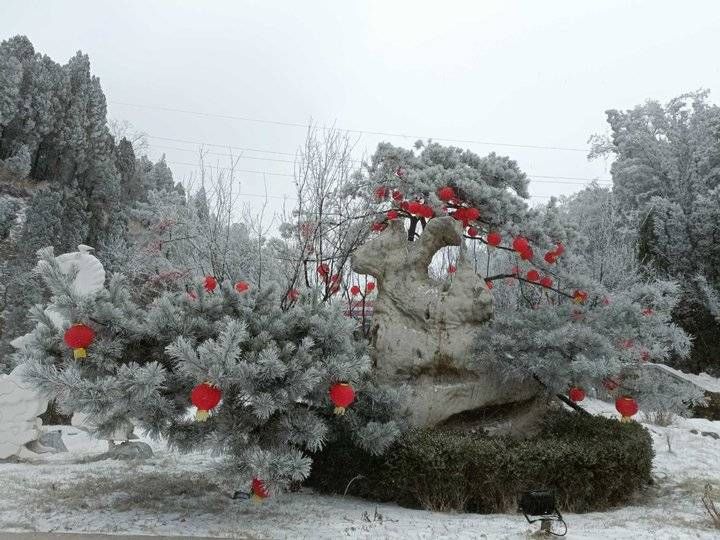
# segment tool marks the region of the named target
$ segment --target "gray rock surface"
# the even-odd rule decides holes
[[[128,441],[117,445],[111,446],[107,452],[93,457],[87,460],[93,462],[109,459],[124,460],[138,460],[147,459],[153,456],[153,452],[150,446],[146,443],[138,441]]]
[[[454,415],[488,406],[527,400],[537,394],[538,388],[532,384],[514,384],[505,382],[493,371],[478,371],[472,360],[472,350],[479,326],[492,319],[493,299],[483,280],[461,254],[455,273],[443,281],[432,280],[428,274],[428,267],[437,251],[447,246],[462,245],[462,225],[451,217],[439,217],[429,221],[421,236],[414,242],[407,242],[407,233],[401,221],[392,221],[384,231],[357,250],[352,259],[352,268],[356,272],[376,277],[378,294],[375,303],[370,337],[373,348],[373,362],[380,381],[408,385],[408,407],[413,425],[426,426],[435,425]]]

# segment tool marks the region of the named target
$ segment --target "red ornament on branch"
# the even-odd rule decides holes
[[[216,278],[213,276],[209,275],[204,278],[203,284],[203,288],[209,293],[212,293],[216,288],[218,283],[217,282]]]
[[[548,252],[544,254],[544,259],[548,264],[552,264],[556,262],[557,257],[555,253],[553,252]]]
[[[522,252],[530,247],[528,242],[526,238],[522,236],[518,236],[513,239],[512,246],[515,251]]]
[[[325,263],[321,263],[317,268],[317,272],[321,277],[326,278],[330,271],[329,265]]]
[[[203,382],[192,389],[190,397],[192,404],[198,408],[195,417],[197,421],[202,422],[207,420],[210,411],[216,407],[220,401],[222,396],[222,391],[217,387],[208,382]]]
[[[565,248],[563,244],[561,243],[557,243],[556,246],[554,253],[556,257],[556,258],[561,256],[565,251]]]
[[[249,285],[247,282],[243,281],[239,281],[234,285],[234,289],[239,293],[243,293],[249,289]]]
[[[374,232],[380,232],[384,230],[386,225],[382,222],[373,222],[371,226],[371,230]]]
[[[451,264],[448,266],[448,270],[447,270],[449,274],[453,274],[456,273],[457,269],[455,265]]]
[[[621,422],[629,422],[634,415],[638,412],[639,408],[637,403],[632,397],[628,396],[621,396],[616,399],[615,404],[616,409],[621,415]]]
[[[375,284],[374,282],[368,282],[366,286],[366,293],[370,293],[374,290],[376,285]]]
[[[86,358],[87,354],[86,350],[93,341],[95,337],[95,333],[93,329],[84,324],[79,323],[73,325],[66,330],[64,334],[64,341],[68,347],[73,349],[74,358],[77,360],[84,358]]]
[[[528,247],[519,252],[521,260],[531,261],[533,257],[533,251],[532,249],[529,245]]]
[[[531,270],[527,272],[527,280],[533,282],[538,282],[540,279],[540,275],[538,271],[536,270]]]
[[[360,294],[361,292],[361,288],[357,285],[353,285],[350,289],[350,293],[354,296],[356,296]]]
[[[502,241],[502,237],[499,232],[492,231],[494,232],[490,232],[487,236],[487,243],[491,246],[496,247],[500,245]]]
[[[351,405],[355,399],[355,392],[351,385],[347,383],[337,383],[331,386],[329,393],[331,400],[335,406],[334,413],[337,415],[343,415],[347,407]]]
[[[402,201],[404,196],[403,197],[403,193],[397,190],[394,190],[392,193],[392,199],[397,202]]]
[[[437,193],[440,200],[446,202],[456,198],[456,194],[453,188],[449,186],[445,186],[440,188]]]
[[[573,301],[576,303],[580,304],[584,303],[587,299],[589,294],[585,291],[581,290],[575,290],[573,293]]]
[[[475,208],[461,207],[456,210],[452,215],[453,218],[457,220],[462,222],[466,228],[470,222],[477,220],[480,216],[479,210]]]
[[[586,396],[585,392],[582,388],[578,387],[572,387],[569,391],[568,396],[570,400],[576,403],[584,400]]]
[[[264,499],[269,498],[269,493],[263,481],[257,478],[253,478],[251,485],[251,499],[255,502],[260,502]]]
[[[381,200],[386,198],[388,194],[388,190],[387,188],[383,186],[378,186],[380,187],[375,188],[374,192],[375,198]]]
[[[291,301],[296,301],[299,297],[300,296],[300,292],[296,289],[291,289],[287,294],[287,298]]]
[[[540,284],[544,287],[551,288],[553,285],[553,281],[550,277],[546,276],[540,280]]]
[[[387,219],[392,221],[393,220],[397,219],[399,215],[397,211],[395,210],[389,210],[386,215]]]
[[[469,227],[467,231],[468,236],[472,237],[476,237],[478,234],[478,230],[474,227]]]

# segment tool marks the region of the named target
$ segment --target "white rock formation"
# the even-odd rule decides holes
[[[26,443],[35,440],[40,436],[42,423],[38,417],[47,409],[47,400],[26,383],[22,381],[21,377],[23,366],[18,366],[8,375],[0,375],[0,459],[4,459],[22,454]]]
[[[428,267],[437,251],[446,246],[459,246],[462,242],[462,226],[451,217],[439,217],[429,221],[422,234],[416,242],[408,242],[407,233],[401,221],[394,221],[377,237],[367,242],[353,256],[352,267],[355,272],[375,276],[379,295],[375,301],[371,332],[375,368],[381,380],[395,384],[407,383],[411,396],[408,404],[413,424],[421,426],[434,425],[458,413],[476,410],[486,406],[523,401],[533,398],[538,391],[533,385],[505,383],[496,373],[479,371],[472,364],[472,348],[479,326],[491,319],[493,311],[492,296],[482,278],[475,273],[462,254],[455,273],[442,282],[429,279]]]

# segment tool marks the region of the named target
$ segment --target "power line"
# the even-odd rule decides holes
[[[341,131],[363,135],[374,135],[381,136],[442,141],[456,143],[515,148],[520,148],[561,151],[588,152],[588,148],[579,148],[555,146],[538,145],[507,143],[438,137],[431,137],[418,135],[354,129],[336,128]],[[111,104],[129,107],[187,114],[205,117],[217,118],[288,127],[311,128],[313,124],[305,124],[301,123],[271,120],[224,114],[208,113],[207,112],[150,105],[145,105],[119,101],[110,101]],[[332,128],[323,127],[318,129],[327,130]]]
[[[268,175],[272,176],[295,177],[295,174],[273,172],[269,171],[257,170],[242,169],[231,167],[222,167],[214,165],[208,165],[208,167],[221,170],[230,170],[243,173]],[[540,179],[538,180],[533,180],[533,183],[568,185],[590,186],[592,179],[586,179],[590,182],[564,181],[544,180]],[[166,160],[166,163],[176,165],[183,165],[198,168],[200,166],[196,163],[183,162]],[[572,177],[534,176],[533,176],[529,178],[574,178]]]
[[[539,175],[528,173],[528,177],[534,179],[579,180],[586,182],[611,183],[612,179],[603,179],[584,177],[573,177],[545,175]],[[228,154],[216,152],[203,152],[203,155],[211,155],[223,157],[227,157],[233,159],[245,159],[265,161],[281,163],[295,163],[295,160],[289,160],[251,156],[236,156],[232,154]],[[196,153],[195,149],[182,148],[160,145],[153,145],[153,148],[156,148]],[[581,182],[549,182],[540,180],[536,180],[538,183],[588,185],[587,183]],[[361,163],[357,160],[349,160],[354,163]]]

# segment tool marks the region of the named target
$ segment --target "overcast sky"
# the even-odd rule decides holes
[[[663,102],[684,92],[707,87],[716,101],[719,86],[720,2],[711,1],[466,1],[283,1],[74,1],[0,0],[0,39],[25,33],[39,51],[63,63],[79,49],[87,53],[108,97],[109,118],[127,120],[150,136],[153,158],[165,152],[178,180],[191,172],[197,156],[195,145],[152,138],[159,137],[293,153],[304,138],[304,128],[232,119],[227,116],[303,124],[310,120],[354,130],[409,134],[410,138],[361,135],[357,151],[370,153],[381,139],[409,146],[417,136],[552,147],[586,148],[589,135],[606,132],[605,109],[627,109],[651,97]],[[474,143],[456,143],[482,154],[492,151],[511,156],[533,178],[530,190],[540,203],[549,195],[569,194],[582,187],[556,177],[609,178],[608,163],[587,161],[585,152],[514,147]],[[243,173],[243,193],[262,193],[265,181],[270,195],[292,194],[291,164],[287,155],[246,151],[240,168],[277,174]],[[159,110],[154,107],[195,111],[209,116]]]

